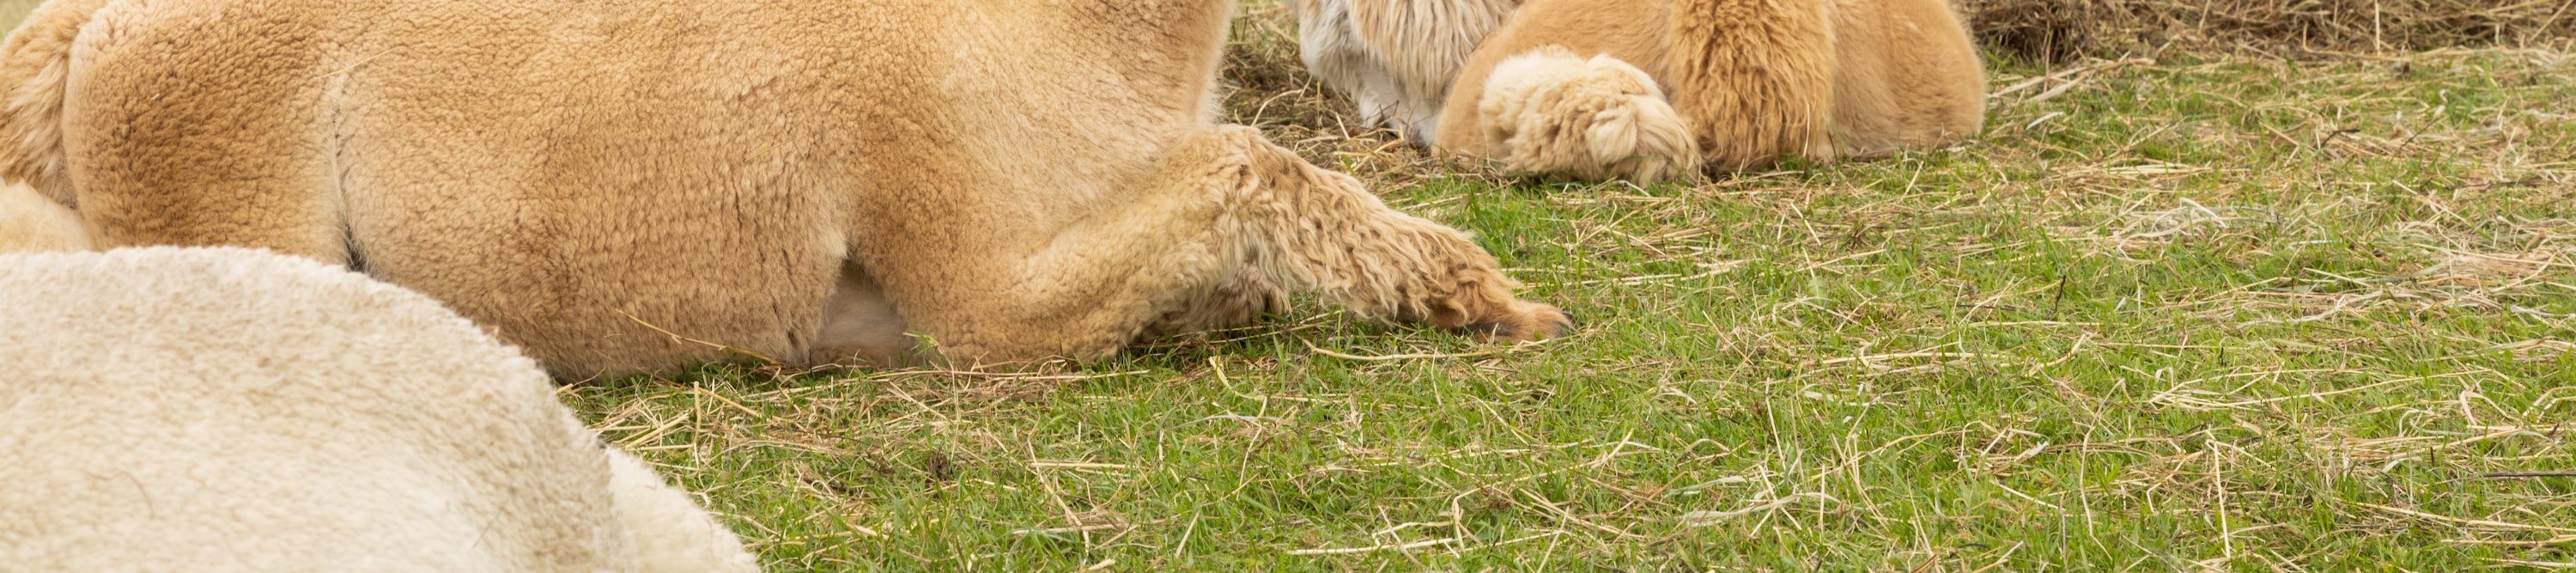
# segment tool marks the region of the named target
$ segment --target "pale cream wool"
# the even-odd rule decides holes
[[[427,297],[315,261],[245,249],[156,247],[103,252],[0,254],[0,395],[0,528],[0,571],[755,572],[758,564],[730,532],[640,462],[605,446],[553,397],[551,383],[535,363]]]
[[[45,3],[1,47],[0,173],[76,210],[97,246],[222,245],[257,247],[344,265],[437,299],[567,378],[670,369],[698,360],[771,360],[792,365],[942,361],[960,367],[1106,358],[1145,336],[1239,325],[1301,293],[1364,317],[1466,330],[1491,339],[1525,340],[1565,334],[1573,321],[1554,306],[1521,300],[1492,257],[1457,229],[1392,210],[1351,177],[1317,168],[1244,127],[1214,125],[1213,89],[1235,0],[1124,0],[599,2],[590,0],[347,1],[343,0],[61,0]]]
[[[1502,61],[1486,83],[1478,114],[1488,141],[1497,142],[1496,153],[1510,171],[1565,176],[1586,180],[1619,179],[1648,182],[1687,176],[1699,168],[1688,125],[1664,99],[1651,77],[1631,65],[1606,55],[1583,58],[1561,47],[1547,46]]]
[[[0,252],[77,251],[90,249],[91,241],[77,214],[23,184],[0,184]]]

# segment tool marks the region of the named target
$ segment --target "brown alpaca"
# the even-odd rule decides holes
[[[1049,357],[1102,358],[1146,334],[1229,325],[1300,291],[1371,318],[1423,322],[1513,341],[1561,334],[1572,323],[1555,307],[1518,300],[1492,258],[1457,230],[1390,210],[1352,178],[1316,168],[1244,127],[1212,125],[1212,89],[1232,0],[1006,0],[985,3],[750,0],[711,3],[478,0],[407,2],[323,0],[61,0],[41,7],[0,54],[0,85],[12,86],[0,168],[77,210],[99,245],[250,245],[342,264],[434,297],[526,349],[559,377],[655,369],[749,353],[789,363],[907,360],[917,332],[951,363],[1010,363]]]
[[[1483,31],[1474,54],[1456,68],[1439,111],[1433,142],[1456,153],[1495,157],[1511,169],[1587,179],[1618,178],[1649,181],[1683,173],[1698,163],[1723,170],[1759,168],[1788,155],[1821,160],[1882,155],[1896,150],[1936,145],[1974,135],[1982,126],[1984,88],[1981,64],[1959,19],[1942,0],[1528,0],[1499,27]],[[1484,104],[1502,87],[1525,91],[1547,84],[1616,83],[1610,86],[1548,88],[1559,91],[1636,92],[1612,74],[1566,75],[1564,66],[1505,66],[1514,59],[1582,59],[1603,70],[1628,65],[1650,77],[1676,115],[1662,114],[1644,98],[1557,108],[1522,107],[1525,116],[1492,117]],[[1308,0],[1317,3],[1349,2],[1348,12],[1384,11],[1415,0]],[[1574,150],[1596,150],[1581,161],[1531,162],[1530,157],[1571,157]],[[1677,129],[1689,132],[1693,141],[1678,146],[1660,134]],[[1353,92],[1353,84],[1322,74],[1327,83]],[[1331,34],[1300,30],[1305,39]],[[1435,31],[1417,31],[1415,37],[1443,36]],[[1647,169],[1654,164],[1685,169]]]

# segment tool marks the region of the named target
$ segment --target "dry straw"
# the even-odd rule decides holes
[[[2563,45],[2576,35],[2576,0],[1958,0],[1983,43],[2005,53],[2032,60],[2064,61],[2083,56],[2111,58],[2124,54],[2149,54],[2175,48],[2197,51],[2238,50],[2276,53],[2409,51],[2461,46]]]

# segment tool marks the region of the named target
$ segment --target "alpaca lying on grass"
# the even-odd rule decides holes
[[[1694,173],[1702,166],[1728,170],[1758,168],[1790,155],[1819,160],[1883,155],[1901,149],[1938,145],[1977,134],[1984,118],[1982,65],[1959,18],[1942,0],[1531,0],[1520,2],[1442,0],[1296,0],[1304,60],[1328,84],[1351,95],[1370,119],[1454,152],[1493,157],[1515,171],[1593,180],[1611,178],[1651,181]]]
[[[936,358],[964,365],[1107,356],[1146,335],[1235,325],[1302,291],[1366,317],[1429,324],[1509,341],[1555,336],[1573,325],[1556,307],[1518,300],[1492,257],[1458,230],[1391,210],[1352,178],[1317,168],[1245,127],[1214,126],[1213,82],[1234,0],[1004,0],[982,3],[761,0],[606,4],[573,0],[350,2],[335,0],[56,0],[37,10],[0,53],[0,85],[11,86],[0,171],[78,210],[101,246],[239,244],[342,264],[439,299],[568,377],[669,368],[690,360],[756,356],[797,365],[862,357],[881,364],[912,361],[917,339],[936,343]]]
[[[0,398],[0,517],[0,568],[16,571],[556,571],[753,572],[759,568],[735,537],[640,462],[605,446],[553,397],[553,386],[537,365],[427,297],[318,262],[246,249],[154,247],[103,252],[0,255]]]

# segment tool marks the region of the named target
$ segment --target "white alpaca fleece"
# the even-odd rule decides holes
[[[1586,180],[1618,178],[1647,183],[1697,173],[1698,157],[1688,124],[1666,101],[1651,76],[1636,67],[1605,54],[1586,59],[1561,46],[1543,46],[1505,60],[1494,68],[1478,101],[1478,119],[1487,141],[1496,142],[1496,154],[1514,172],[1564,175]]]
[[[1417,142],[1429,144],[1436,133],[1441,106],[1451,81],[1487,33],[1501,26],[1522,0],[1292,0],[1288,3],[1299,19],[1301,60],[1328,86],[1350,96],[1368,124],[1395,129]]]
[[[734,536],[640,462],[607,448],[554,399],[548,377],[535,363],[427,297],[318,262],[247,249],[155,247],[104,252],[0,254],[0,397],[0,556],[0,571],[755,572],[759,567]]]

